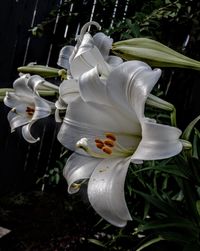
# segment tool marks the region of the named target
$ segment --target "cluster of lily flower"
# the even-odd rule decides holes
[[[144,113],[146,100],[150,97],[150,93],[161,76],[161,69],[152,69],[148,64],[138,60],[125,61],[119,56],[110,55],[113,40],[100,31],[93,36],[86,31],[89,25],[100,26],[95,22],[91,22],[83,26],[75,47],[66,45],[62,50],[58,65],[67,70],[67,79],[63,80],[59,87],[47,81],[39,75],[22,74],[13,84],[13,91],[7,93],[4,99],[4,104],[11,108],[8,114],[8,118],[12,132],[18,127],[22,127],[22,134],[25,140],[31,143],[37,142],[40,138],[34,138],[31,133],[31,126],[37,121],[54,113],[56,121],[61,124],[57,138],[65,147],[73,152],[68,159],[63,172],[68,184],[68,193],[77,193],[83,181],[88,181],[88,187],[87,191],[89,200],[92,206],[98,214],[110,223],[119,227],[125,226],[131,217],[125,201],[124,186],[126,176],[130,163],[141,163],[146,160],[156,160],[168,158],[179,154],[184,146],[180,138],[181,132],[177,127],[157,123],[154,119],[146,117]],[[56,102],[51,102],[42,97],[39,90],[53,90],[58,92],[59,96]],[[63,119],[59,115],[59,111],[66,111]]]

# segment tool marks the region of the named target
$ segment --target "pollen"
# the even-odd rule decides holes
[[[96,140],[95,138],[96,147],[100,149],[102,149],[104,146],[104,142],[101,140],[97,138]]]
[[[109,147],[114,147],[114,141],[109,139],[105,139],[107,140],[104,140],[104,144]]]
[[[113,141],[116,141],[116,136],[112,133],[107,133],[105,134],[106,138],[107,138]]]
[[[96,143],[96,147],[100,149],[102,149],[104,146],[104,144],[102,143]]]
[[[109,147],[105,146],[102,148],[103,152],[105,152],[107,154],[111,155],[112,153],[112,151]]]
[[[103,141],[101,139],[97,138],[95,139],[95,143],[102,143],[103,145]]]

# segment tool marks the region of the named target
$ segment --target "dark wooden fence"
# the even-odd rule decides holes
[[[108,28],[112,27],[114,19],[123,20],[126,16],[129,3],[129,0],[103,1],[103,4],[96,0],[79,0],[75,1],[53,0],[6,0],[1,3],[0,16],[0,88],[8,87],[12,87],[13,82],[18,76],[17,67],[33,62],[37,62],[37,64],[47,65],[57,67],[56,64],[60,49],[74,37],[80,29],[83,24],[93,19]],[[38,122],[38,129],[40,130],[41,140],[35,144],[28,144],[21,136],[20,129],[11,134],[9,125],[7,119],[7,114],[9,110],[3,103],[0,103],[0,194],[10,191],[28,189],[34,185],[37,178],[43,176],[45,172],[54,167],[56,161],[59,157],[61,146],[56,138],[59,129],[59,125],[55,123],[54,118],[49,118],[42,121]],[[49,21],[52,17],[52,21],[47,23],[42,37],[33,36],[30,29],[45,20]],[[65,2],[65,15],[59,10],[59,6]],[[51,10],[55,10],[55,14],[53,17],[49,14]]]

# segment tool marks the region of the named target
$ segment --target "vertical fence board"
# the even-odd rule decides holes
[[[24,44],[28,36],[28,30],[30,26],[31,20],[31,13],[33,12],[34,6],[35,1],[30,1],[21,0],[19,1],[9,0],[7,1],[3,1],[0,11],[0,16],[3,15],[3,19],[4,21],[0,23],[0,39],[1,45],[0,74],[0,86],[2,87],[7,86],[11,86],[13,80],[16,76],[16,64],[21,65],[24,52],[25,45]]]

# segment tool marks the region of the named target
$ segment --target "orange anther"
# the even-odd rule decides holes
[[[97,148],[102,149],[104,145],[103,141],[101,139],[97,138],[95,140],[96,146]]]
[[[112,150],[108,147],[104,146],[102,149],[105,153],[110,154],[108,155],[112,154]]]
[[[116,138],[114,134],[112,133],[107,133],[105,134],[107,138],[113,141],[116,141]]]
[[[104,142],[105,145],[110,147],[114,147],[114,141],[109,139],[106,139]]]
[[[103,144],[103,141],[100,139],[96,138],[95,141],[95,143],[99,143]]]
[[[96,147],[100,149],[102,149],[104,146],[105,145],[101,142],[97,143],[96,142]]]

